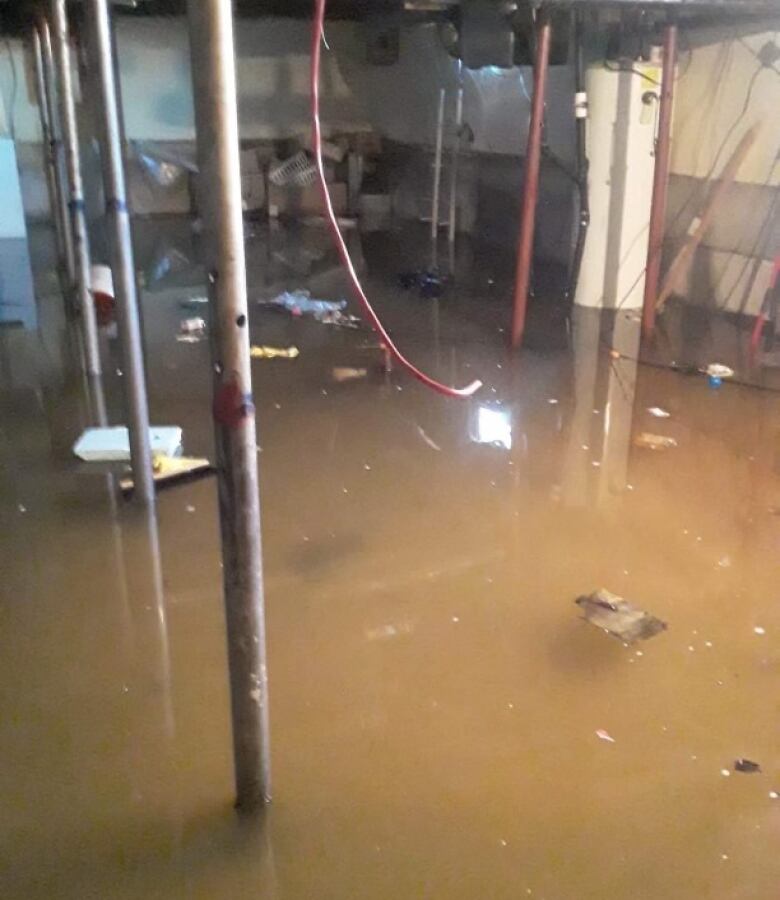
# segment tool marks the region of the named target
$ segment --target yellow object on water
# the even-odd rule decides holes
[[[210,461],[204,458],[198,458],[170,456],[160,453],[152,453],[153,481],[158,486],[162,486],[168,483],[173,483],[185,479],[207,474],[214,471]],[[120,479],[119,484],[122,493],[130,493],[134,487],[134,481],[130,473]]]
[[[250,349],[250,357],[258,359],[265,359],[284,358],[293,359],[299,356],[299,351],[297,347],[292,346],[288,348],[278,348],[267,346],[252,346]]]

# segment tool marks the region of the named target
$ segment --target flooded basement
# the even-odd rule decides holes
[[[570,322],[540,301],[524,352],[507,354],[508,291],[480,253],[462,248],[463,271],[440,300],[425,299],[397,285],[414,238],[376,235],[364,242],[368,286],[401,347],[427,371],[454,385],[481,378],[486,385],[472,401],[445,400],[399,374],[386,377],[369,331],[342,330],[252,306],[252,342],[301,350],[298,358],[255,360],[269,646],[274,802],[264,815],[249,821],[234,814],[227,672],[214,478],[177,485],[159,494],[159,529],[116,495],[113,475],[75,463],[69,450],[89,415],[70,336],[56,295],[39,301],[40,331],[0,330],[2,601],[0,608],[0,894],[4,899],[187,898],[517,900],[770,900],[780,879],[780,764],[777,735],[780,611],[777,605],[780,399],[771,384],[710,386],[706,377],[670,371],[663,363],[728,363],[745,382],[767,376],[745,369],[745,336],[733,322],[670,308],[651,365],[637,364],[637,315],[576,311]],[[152,421],[182,426],[186,454],[213,456],[208,342],[177,342],[183,300],[204,291],[197,270],[187,265],[144,293],[144,314]],[[602,587],[668,623],[668,630],[628,647],[584,621],[574,600]],[[248,242],[251,299],[267,296],[272,243],[264,234]],[[291,265],[278,279],[332,299],[345,295],[340,274],[308,270],[304,281]],[[104,341],[109,419],[121,422],[121,370],[116,347]],[[642,432],[675,439],[664,450],[634,445]],[[366,368],[366,377],[334,381],[333,367]],[[734,770],[742,758],[760,763],[760,773]]]

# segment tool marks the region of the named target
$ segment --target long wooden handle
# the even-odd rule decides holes
[[[717,213],[725,198],[727,190],[735,180],[740,168],[754,144],[761,129],[760,122],[749,129],[739,143],[709,195],[695,230],[690,234],[673,261],[666,275],[656,303],[656,310],[660,310],[687,273],[692,263],[694,254],[713,222]]]

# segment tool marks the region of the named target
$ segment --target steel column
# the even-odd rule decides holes
[[[575,297],[583,260],[586,239],[590,221],[589,175],[589,161],[587,153],[588,103],[585,74],[583,12],[575,9],[573,36],[575,45],[574,50],[575,107],[577,192],[579,203],[579,211],[575,247],[571,265],[567,290],[568,299],[573,302]]]
[[[517,348],[521,343],[524,331],[533,255],[535,219],[538,196],[545,100],[551,39],[551,24],[549,14],[544,7],[537,11],[537,25],[536,54],[534,72],[534,83],[525,162],[521,214],[511,339],[511,348]]]
[[[223,0],[187,0],[204,234],[203,247],[209,282],[214,383],[214,414],[217,458],[219,504],[222,545],[237,806],[252,809],[270,799],[271,789],[268,701],[255,412],[252,393],[247,313],[246,280],[241,195],[234,39],[231,4]]]
[[[74,245],[77,307],[82,320],[87,370],[90,375],[99,375],[101,371],[97,324],[90,284],[90,256],[78,143],[78,130],[73,92],[70,49],[66,5],[66,0],[52,0],[52,23],[54,55],[59,80],[58,91],[61,113],[69,194],[69,206]]]
[[[664,31],[662,82],[660,94],[658,132],[655,149],[655,168],[649,228],[649,237],[642,316],[642,331],[647,338],[654,333],[656,309],[659,286],[667,205],[671,147],[671,130],[675,83],[675,73],[677,58],[677,26],[669,23]]]
[[[62,273],[66,270],[66,253],[62,222],[60,216],[60,207],[56,174],[56,152],[49,113],[47,98],[47,91],[40,34],[37,28],[33,26],[32,33],[33,56],[35,72],[36,91],[42,135],[47,186],[51,215],[55,230],[58,255]]]
[[[455,244],[457,228],[457,197],[459,166],[463,125],[464,90],[462,84],[459,84],[456,96],[455,133],[451,159],[449,210],[448,233],[448,240],[451,246]]]
[[[142,335],[140,325],[130,218],[128,207],[111,38],[108,0],[89,0],[87,23],[92,32],[92,63],[97,84],[97,116],[107,215],[110,229],[111,261],[123,358],[125,394],[134,487],[133,498],[145,504],[153,504],[155,494],[149,433],[149,417],[144,365]]]
[[[442,88],[439,95],[433,169],[433,188],[431,222],[431,237],[435,247],[438,237],[440,206],[440,198],[442,165],[444,118],[446,91]]]
[[[51,150],[54,161],[54,168],[57,208],[52,210],[60,224],[67,286],[69,293],[74,287],[76,278],[73,239],[67,195],[67,180],[63,155],[62,130],[57,99],[56,71],[53,56],[51,34],[48,20],[41,15],[36,22],[36,31],[40,42],[42,61],[42,73],[44,81],[44,93],[51,138]]]

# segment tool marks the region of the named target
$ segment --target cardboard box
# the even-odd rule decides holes
[[[318,183],[303,188],[293,187],[279,187],[270,183],[269,188],[269,212],[272,217],[285,216],[298,216],[323,215],[324,211]],[[335,183],[328,185],[334,210],[337,215],[344,215],[347,210],[347,187],[345,183]]]

